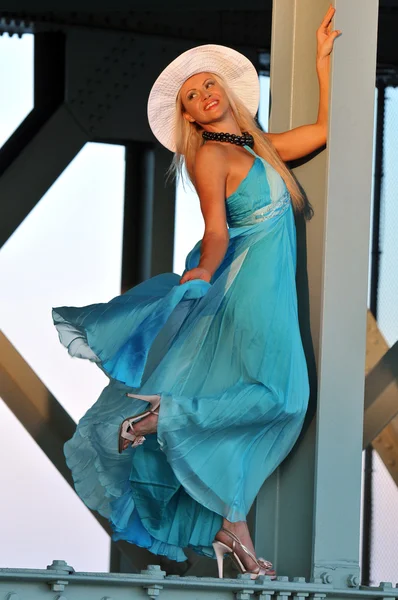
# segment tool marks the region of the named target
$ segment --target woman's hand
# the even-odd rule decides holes
[[[179,283],[181,284],[191,280],[197,279],[201,279],[207,282],[210,282],[211,276],[210,272],[206,269],[200,267],[196,267],[187,271],[181,278]]]
[[[333,19],[336,9],[331,5],[328,10],[321,24],[316,33],[317,41],[317,61],[322,60],[328,57],[332,51],[333,47],[334,41],[342,32],[339,30],[332,31],[331,19]]]

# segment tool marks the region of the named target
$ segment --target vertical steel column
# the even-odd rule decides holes
[[[384,142],[385,104],[385,84],[378,85],[377,104],[377,116],[375,158],[372,230],[372,248],[370,284],[370,310],[377,321],[377,306],[379,281],[380,249],[380,220],[383,174]],[[371,444],[365,449],[364,470],[363,524],[362,547],[362,585],[371,585],[371,563],[373,500],[373,448]]]
[[[151,276],[152,226],[154,165],[154,151],[151,145],[135,142],[131,142],[126,145],[125,162],[125,192],[123,240],[122,277],[122,292],[123,292]]]
[[[336,16],[334,27],[342,30],[343,34],[337,41],[332,61],[328,148],[294,170],[315,210],[315,216],[307,228],[307,263],[309,282],[310,324],[318,372],[318,409],[316,425],[312,423],[295,451],[262,489],[256,506],[256,540],[258,553],[274,559],[279,572],[288,575],[325,576],[337,586],[346,586],[348,575],[359,575],[359,549],[361,470],[369,233],[372,160],[373,119],[378,0],[353,0],[349,4],[335,0]],[[272,99],[270,131],[281,131],[317,120],[318,86],[315,67],[316,45],[315,33],[329,5],[327,0],[278,0],[274,2],[271,60],[271,89]],[[299,301],[306,297],[298,278]],[[302,244],[302,230],[298,227],[299,249]],[[358,29],[358,14],[362,16]]]
[[[347,585],[349,576],[359,576],[359,555],[364,383],[370,215],[373,155],[374,113],[378,8],[378,0],[354,0],[348,4],[340,0],[336,0],[337,17],[336,26],[344,31],[334,54],[331,81],[328,154],[323,254],[323,286],[321,296],[320,344],[318,362],[319,384],[319,406],[317,426],[314,520],[313,573],[316,577],[326,572],[340,586]],[[358,29],[358,10],[361,14],[361,29]],[[362,58],[357,65],[355,57]]]
[[[173,182],[165,183],[166,171],[171,161],[172,154],[166,150],[155,145],[138,142],[131,142],[126,145],[125,203],[124,212],[122,286],[123,292],[144,280],[159,273],[172,271],[174,242],[175,202],[175,186]]]
[[[165,272],[172,272],[173,268],[175,217],[175,208],[176,188],[175,183],[171,178],[166,182],[166,175],[173,156],[172,153],[159,144],[155,145],[154,152],[155,165],[154,170],[153,205],[152,251],[151,262],[151,273],[154,275]]]

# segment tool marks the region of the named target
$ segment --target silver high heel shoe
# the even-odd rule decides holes
[[[142,444],[146,440],[145,436],[135,434],[134,432],[133,423],[137,422],[150,415],[151,414],[159,414],[160,399],[160,395],[157,394],[153,395],[140,395],[129,393],[125,393],[129,397],[144,400],[148,402],[153,406],[150,409],[130,418],[126,418],[121,424],[119,429],[118,444],[118,448],[119,454],[129,447],[127,446],[123,450],[123,440],[127,440],[131,442],[131,447],[136,447]]]
[[[221,541],[215,540],[212,544],[216,555],[219,575],[219,578],[223,578],[223,563],[224,555],[227,554],[234,562],[242,574],[250,574],[251,579],[256,579],[261,575],[266,575],[271,577],[271,579],[275,579],[276,575],[271,562],[261,558],[256,558],[253,554],[247,547],[243,545],[238,536],[224,527],[220,529],[232,539],[232,547],[229,546]],[[236,544],[238,544],[251,559],[259,566],[255,571],[248,571],[244,566],[241,560],[235,551]]]

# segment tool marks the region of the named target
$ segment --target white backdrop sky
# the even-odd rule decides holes
[[[3,247],[0,253],[1,294],[0,301],[1,329],[76,422],[94,402],[107,382],[105,375],[90,362],[71,358],[60,343],[51,318],[51,307],[65,305],[79,306],[107,301],[120,293],[123,211],[124,165],[124,147],[90,143],[86,145]],[[43,568],[54,559],[63,559],[80,571],[108,571],[110,539],[0,398],[0,445],[2,488],[0,499],[0,567]],[[22,39],[0,36],[0,147],[33,107],[33,36],[25,35]],[[174,272],[182,273],[186,254],[203,235],[203,220],[195,192],[186,193],[179,184],[177,194]],[[379,523],[375,544],[384,544],[391,532],[391,518],[385,519],[385,504],[398,517],[398,500],[396,489],[383,465],[376,465],[383,478],[383,499],[376,506]],[[260,123],[267,130],[268,119],[269,78],[261,77]],[[380,579],[392,580],[396,564],[384,557],[376,571]],[[398,331],[389,331],[387,314],[385,335],[398,337]],[[386,293],[398,295],[393,282]],[[398,518],[391,538],[398,537]],[[394,105],[398,115],[398,96]],[[393,243],[390,235],[387,243]]]

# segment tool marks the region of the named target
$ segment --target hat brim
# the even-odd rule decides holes
[[[230,88],[243,103],[252,115],[256,115],[259,103],[260,89],[257,71],[251,61],[242,54],[231,48],[213,44],[207,44],[195,47],[181,54],[166,67],[156,80],[149,94],[147,111],[149,124],[153,133],[160,143],[173,152],[176,152],[175,139],[175,116],[177,95],[184,82],[191,76],[201,72],[209,72],[217,74],[224,78]]]

